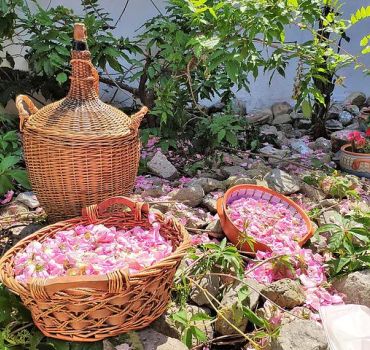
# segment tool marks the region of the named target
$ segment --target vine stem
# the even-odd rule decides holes
[[[226,318],[217,308],[211,300],[210,297],[214,300],[220,305],[220,302],[211,294],[205,289],[201,286],[195,280],[188,276],[187,277],[190,282],[191,282],[197,286],[204,294],[210,304],[216,312],[219,317],[220,317],[249,342],[254,345],[257,349],[260,349],[260,345],[257,343]]]

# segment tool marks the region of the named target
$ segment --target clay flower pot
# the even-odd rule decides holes
[[[340,165],[343,170],[351,174],[358,175],[356,176],[370,178],[370,153],[359,153],[351,151],[351,144],[347,144],[341,147],[340,161]]]

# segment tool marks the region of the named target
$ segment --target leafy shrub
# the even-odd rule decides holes
[[[370,268],[370,213],[361,213],[363,212],[352,215],[347,215],[341,218],[341,224],[327,224],[320,227],[315,234],[328,232],[332,235],[329,240],[328,249],[331,254],[331,258],[328,263],[331,277],[333,277],[364,269]]]

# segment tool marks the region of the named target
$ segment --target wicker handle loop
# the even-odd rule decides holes
[[[69,289],[86,288],[107,291],[110,293],[121,293],[130,287],[130,279],[127,270],[119,270],[103,275],[96,275],[90,276],[86,275],[72,276],[65,276],[53,278],[48,280],[46,279],[33,279],[30,284],[30,291],[34,298],[43,300],[52,298],[55,293]]]
[[[108,215],[107,210],[113,206],[117,204],[123,205],[129,208],[133,214],[135,220],[142,220],[142,214],[149,212],[149,206],[147,203],[139,202],[134,202],[130,200],[130,199],[126,197],[121,196],[119,197],[115,197],[107,199],[102,202],[98,205],[91,205],[86,207],[82,209],[82,217],[90,223],[95,223],[100,217]]]
[[[147,107],[143,106],[138,112],[131,116],[131,123],[130,128],[134,130],[136,133],[139,128],[141,122],[144,117],[148,112],[149,111]]]
[[[23,132],[25,122],[30,118],[32,114],[35,114],[38,110],[38,108],[37,108],[29,97],[25,95],[18,95],[16,98],[16,106],[19,112],[19,116],[20,120],[19,127],[20,131]],[[24,102],[27,106],[27,107],[31,113],[31,115],[24,107]]]
[[[71,61],[70,61],[72,65],[75,63],[80,63],[88,65],[90,68],[91,74],[92,76],[91,77],[83,78],[75,77],[71,76],[70,79],[92,79],[93,81],[93,87],[96,93],[99,94],[99,75],[97,70],[91,62],[92,61],[81,59],[71,59]]]

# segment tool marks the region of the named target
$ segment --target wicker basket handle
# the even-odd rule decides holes
[[[55,293],[69,289],[84,288],[107,291],[110,293],[121,293],[130,287],[130,280],[127,270],[118,270],[108,274],[102,275],[96,275],[62,276],[46,280],[44,279],[33,279],[29,284],[31,295],[36,299],[44,300],[52,297]]]
[[[149,111],[147,107],[143,106],[138,112],[131,116],[131,123],[130,128],[134,130],[136,133],[139,128],[141,122],[144,117],[148,112]]]
[[[99,217],[107,215],[107,210],[113,206],[117,204],[123,205],[129,208],[133,214],[135,220],[141,220],[143,214],[149,212],[149,206],[147,203],[139,202],[134,202],[128,198],[121,196],[116,196],[118,197],[113,197],[105,200],[97,205],[92,205],[82,209],[82,214],[83,218],[88,220],[91,224],[97,221]]]
[[[20,119],[19,126],[20,131],[23,132],[25,122],[30,118],[32,114],[35,114],[38,110],[38,108],[37,108],[29,97],[25,95],[18,95],[16,98],[16,106],[18,110]],[[24,102],[27,106],[27,107],[31,113],[31,115],[24,107]]]

